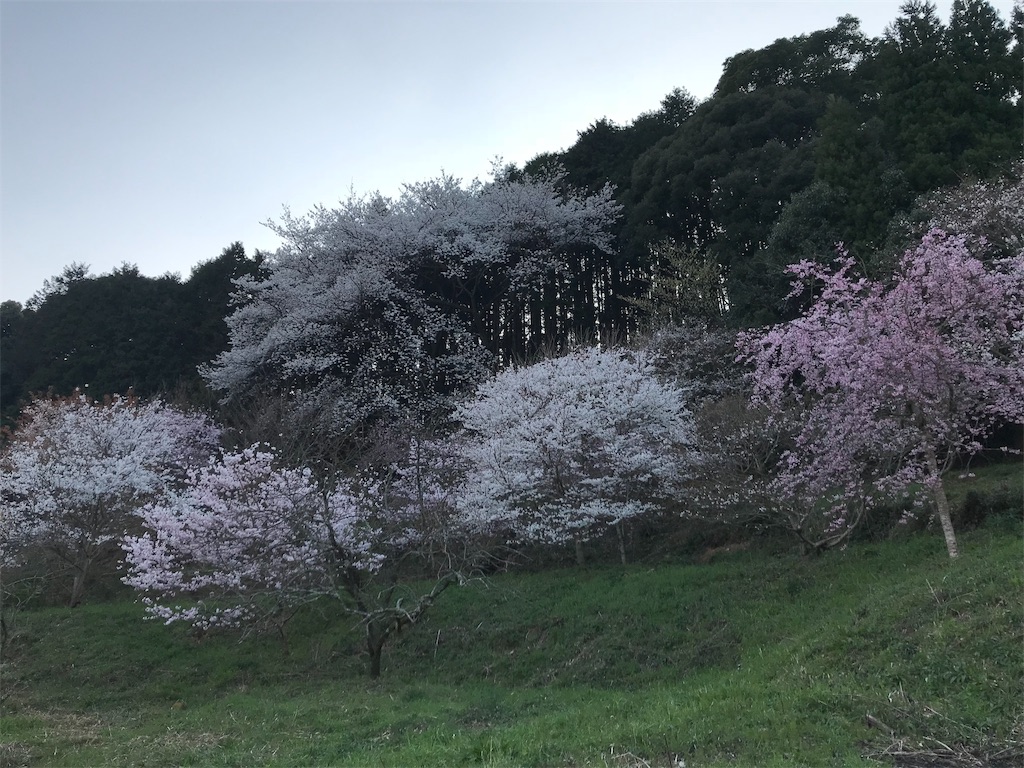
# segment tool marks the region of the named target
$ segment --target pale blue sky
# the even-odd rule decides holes
[[[663,95],[680,86],[702,99],[710,95],[725,59],[736,52],[832,25],[838,16],[852,12],[868,35],[878,35],[897,14],[901,0],[697,2],[690,0],[585,2],[431,2],[166,2],[0,1],[0,298],[24,301],[70,262],[86,262],[96,275],[131,261],[147,276],[176,271],[186,278],[192,266],[240,239],[248,250],[276,248],[277,241],[261,222],[279,217],[285,205],[300,214],[316,204],[332,205],[350,191],[396,193],[402,185],[449,173],[467,180],[487,176],[494,157],[521,164],[540,152],[564,149],[593,121],[604,116],[621,123],[658,106]],[[1010,1],[994,3],[1007,20]]]

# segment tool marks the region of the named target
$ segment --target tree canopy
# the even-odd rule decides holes
[[[559,190],[555,180],[515,180],[500,176],[492,182],[464,187],[449,177],[409,186],[397,201],[378,196],[351,199],[336,209],[319,208],[302,218],[287,217],[276,229],[287,243],[269,263],[266,279],[243,279],[239,284],[248,301],[228,318],[232,346],[205,371],[209,382],[232,399],[269,391],[303,408],[316,409],[343,434],[361,430],[385,417],[421,421],[444,411],[453,396],[470,391],[498,362],[529,357],[546,345],[562,345],[598,335],[602,312],[594,287],[604,278],[594,264],[612,247],[608,229],[619,211],[607,189],[595,195],[570,195]]]
[[[508,530],[516,540],[581,543],[599,534],[603,529],[647,513],[673,495],[691,463],[692,417],[678,388],[655,379],[653,362],[645,354],[588,348],[519,369],[508,369],[479,387],[475,398],[462,405],[456,413],[465,433],[463,455],[468,465],[459,503],[468,519],[485,528]]]
[[[802,309],[799,298],[788,298],[787,264],[803,259],[827,263],[838,241],[873,279],[888,276],[905,245],[907,220],[922,234],[921,200],[953,198],[952,190],[1014,177],[1024,111],[1019,78],[1024,10],[1005,21],[986,0],[953,0],[947,24],[930,2],[907,1],[882,36],[869,40],[851,15],[828,27],[729,56],[713,95],[701,104],[683,88],[674,88],[651,110],[622,125],[601,117],[580,130],[572,145],[505,168],[487,183],[441,179],[412,185],[395,201],[371,195],[276,224],[287,245],[276,256],[249,255],[235,242],[216,259],[198,264],[188,278],[143,276],[131,264],[99,277],[77,262],[52,279],[23,307],[11,302],[0,308],[0,408],[9,427],[32,391],[171,393],[213,406],[208,380],[235,402],[258,381],[310,412],[329,402],[339,422],[362,425],[386,414],[425,412],[472,386],[484,372],[602,338],[626,341],[649,330],[653,307],[673,291],[676,306],[660,315],[744,328],[794,319]],[[350,383],[351,396],[323,398],[323,379]],[[208,364],[205,381],[195,371]]]

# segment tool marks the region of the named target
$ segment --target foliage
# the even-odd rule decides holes
[[[814,167],[810,141],[817,121],[824,110],[825,100],[821,94],[797,88],[770,87],[724,95],[703,103],[677,131],[644,153],[633,167],[634,200],[628,211],[633,232],[655,243],[665,238],[722,267],[731,321],[740,326],[778,319],[778,303],[784,298],[767,289],[764,280],[773,278],[773,268],[758,262],[783,203],[813,180]]]
[[[850,94],[853,88],[852,83],[855,67],[870,50],[869,42],[860,30],[859,22],[855,17],[847,15],[838,18],[836,26],[792,38],[780,38],[759,51],[747,50],[729,57],[723,65],[723,73],[715,89],[716,98],[736,92],[750,92],[758,89],[799,85],[834,94]]]
[[[3,336],[0,340],[3,362],[1,397],[6,425],[14,424],[19,408],[30,399],[31,393],[48,391],[67,396],[78,388],[99,397],[105,394],[127,394],[129,390],[142,397],[168,396],[177,389],[188,391],[193,405],[201,383],[196,369],[228,346],[224,317],[233,288],[232,279],[258,271],[260,254],[249,260],[240,243],[235,243],[215,259],[196,266],[189,280],[182,282],[175,274],[152,278],[141,275],[136,266],[126,264],[106,275],[90,276],[85,265],[70,265],[16,313],[11,305],[6,306]]]
[[[1020,127],[1024,105],[1016,95],[1020,85],[1020,56],[1011,50],[1011,32],[990,3],[980,0],[953,0],[948,26],[943,24],[933,3],[909,0],[857,68],[858,94],[837,94],[820,126],[822,139],[816,145],[817,177],[844,195],[847,205],[834,219],[842,232],[840,239],[856,254],[881,246],[889,220],[909,209],[915,197],[970,177],[985,179],[1004,173],[1021,154]]]
[[[719,327],[703,319],[689,319],[680,323],[666,323],[656,327],[648,334],[637,338],[633,345],[650,356],[658,377],[668,381],[685,393],[686,400],[696,407],[710,401],[715,401],[745,393],[744,370],[735,360],[736,331]]]
[[[818,126],[820,133],[814,147],[816,187],[809,188],[810,199],[796,197],[789,203],[797,209],[777,222],[778,229],[800,224],[800,209],[817,202],[826,206],[824,220],[813,206],[808,212],[812,221],[803,223],[804,227],[813,226],[812,248],[820,244],[820,233],[828,238],[825,250],[817,250],[816,255],[830,252],[837,242],[842,242],[863,259],[876,252],[891,219],[910,204],[914,193],[885,134],[885,122],[864,104],[840,98],[830,98]],[[796,247],[790,260],[799,256],[804,248]]]
[[[844,242],[844,223],[850,215],[847,191],[817,179],[802,190],[794,194],[780,212],[773,225],[761,258],[767,264],[776,265],[804,260],[819,261],[823,255],[832,253],[838,243]],[[773,296],[784,296],[788,286],[787,274],[773,268],[773,274],[768,278]],[[779,301],[780,316],[784,319],[792,319],[800,314],[800,307],[785,299]],[[832,108],[831,104],[822,122],[827,124]],[[862,254],[860,261],[862,265],[866,260]]]
[[[611,525],[621,532],[623,522],[649,512],[672,497],[691,464],[692,418],[678,389],[655,380],[653,363],[647,354],[589,348],[519,369],[510,369],[478,387],[476,397],[458,408],[455,416],[464,425],[466,481],[458,502],[467,519],[484,528],[510,529],[513,539],[557,543],[576,541],[578,558],[583,558],[579,544]]]
[[[681,324],[687,321],[713,322],[720,319],[725,311],[727,301],[721,267],[707,256],[701,256],[689,249],[683,248],[669,240],[651,246],[649,267],[648,290],[638,295],[623,297],[624,301],[638,310],[637,331],[647,331],[670,324]]]
[[[669,137],[692,116],[698,105],[697,100],[685,89],[676,87],[665,96],[657,109],[641,114],[628,124],[619,125],[603,117],[579,132],[575,144],[561,152],[543,153],[525,164],[526,173],[564,172],[564,184],[568,187],[596,192],[610,184],[616,200],[628,210],[643,191],[634,189],[634,167],[638,159],[660,141]],[[623,215],[614,225],[615,249],[593,268],[606,275],[606,282],[599,283],[594,299],[603,305],[601,332],[623,338],[632,333],[644,320],[635,316],[632,301],[643,296],[647,284],[659,267],[650,263],[648,253],[655,236]]]
[[[981,439],[1001,421],[1024,423],[1024,255],[988,266],[970,254],[963,237],[932,230],[915,249],[907,252],[889,285],[854,276],[852,260],[845,258],[835,273],[807,261],[792,266],[797,292],[817,284],[818,298],[801,319],[740,338],[742,355],[756,367],[752,378],[757,398],[778,408],[793,400],[807,408],[794,447],[783,457],[783,468],[775,485],[781,496],[808,505],[820,499],[833,499],[831,519],[837,531],[850,528],[867,504],[902,494],[916,485],[932,494],[952,558],[958,552],[940,475],[958,455],[978,452]]]
[[[235,301],[244,301],[244,297],[235,297],[236,282],[244,277],[257,278],[264,274],[263,264],[268,256],[258,250],[251,256],[247,255],[242,243],[237,241],[223,249],[219,257],[200,262],[193,267],[188,278],[183,285],[182,307],[179,312],[188,319],[192,336],[188,340],[190,355],[188,374],[195,375],[198,366],[211,360],[229,346],[228,329],[225,320],[235,306]]]
[[[929,195],[919,201],[920,217],[928,228],[936,227],[967,237],[971,247],[987,260],[1012,257],[1024,253],[1024,161],[1018,161],[1007,176],[983,181],[966,182],[950,189],[944,189]]]
[[[2,529],[0,533],[0,563],[13,566],[32,548],[53,553],[75,573],[70,599],[72,606],[80,602],[91,567],[116,549],[116,540],[130,525],[136,508],[165,494],[183,479],[188,467],[205,461],[215,449],[221,433],[205,417],[176,410],[158,401],[143,403],[133,397],[112,397],[101,403],[78,394],[69,397],[34,400],[26,409],[2,456],[1,492],[4,503]]]
[[[0,428],[11,427],[16,420],[18,403],[21,392],[21,384],[11,365],[11,359],[15,339],[18,335],[25,316],[22,305],[16,301],[4,301],[0,306],[0,360],[4,361],[0,369]]]
[[[314,343],[292,343],[302,328],[329,333],[330,378],[354,382],[352,399],[334,413],[334,421],[357,425],[349,436],[365,438],[366,421],[430,408],[415,398],[419,389],[435,404],[476,383],[480,372],[607,337],[627,343],[649,320],[638,307],[671,280],[722,272],[727,323],[744,328],[795,318],[801,307],[787,300],[786,264],[824,257],[841,241],[869,277],[881,279],[894,267],[886,238],[892,222],[913,213],[914,200],[968,179],[984,183],[1006,174],[1021,157],[1020,61],[1024,11],[1016,7],[1008,23],[984,0],[954,0],[945,25],[932,3],[907,2],[884,35],[868,41],[852,16],[842,16],[831,26],[729,56],[714,95],[700,104],[682,88],[672,89],[657,107],[622,125],[600,117],[581,130],[573,145],[499,172],[495,181],[455,193],[451,179],[414,186],[398,201],[355,200],[276,224],[288,243],[271,290],[269,262],[247,257],[236,242],[217,259],[198,265],[189,279],[143,277],[131,266],[94,278],[83,264],[72,264],[31,299],[1,338],[0,403],[8,425],[31,390],[125,392],[130,387],[145,397],[176,390],[193,405],[210,399],[194,369],[225,352],[224,366],[213,366],[226,395],[254,394],[253,377],[296,403],[301,420],[326,411],[338,398],[313,392],[305,378],[320,376],[311,360],[328,359]],[[231,337],[224,322],[233,279],[245,275],[262,288],[237,294],[236,301],[257,298],[268,314],[237,315]],[[310,271],[323,271],[326,307],[302,314],[289,302],[318,280],[302,277]],[[571,235],[562,227],[588,198],[594,215]],[[357,304],[335,278],[358,275],[368,263]],[[251,352],[265,330],[272,344],[248,359],[242,350],[227,352],[229,337]],[[659,251],[666,241],[692,258],[675,265]],[[382,393],[369,395],[375,370],[389,383]],[[235,363],[250,370],[252,377],[230,378]]]
[[[994,425],[1024,418],[1020,152],[1022,8],[1007,27],[983,0],[955,0],[946,26],[929,3],[910,1],[881,39],[866,41],[855,19],[729,57],[714,96],[701,105],[679,88],[627,126],[595,120],[571,147],[467,187],[447,178],[412,186],[397,200],[370,196],[274,225],[288,243],[275,257],[249,259],[238,243],[182,280],[143,278],[131,264],[98,278],[74,263],[27,303],[0,306],[0,400],[8,420],[31,389],[166,392],[202,397],[194,369],[219,355],[205,375],[224,393],[237,447],[266,439],[281,449],[239,448],[200,468],[208,447],[147,452],[164,428],[126,431],[97,448],[80,426],[31,438],[43,400],[31,406],[4,459],[0,535],[5,560],[46,543],[77,570],[71,601],[126,527],[131,583],[147,593],[151,616],[190,626],[195,637],[138,625],[135,606],[86,606],[75,613],[24,610],[13,633],[6,619],[39,582],[5,566],[0,621],[7,715],[0,761],[125,764],[164,763],[652,764],[855,764],[940,743],[979,762],[1019,743],[1020,617],[1020,520],[1019,463],[995,491],[944,469],[975,453]],[[624,558],[623,524],[656,508],[686,505],[696,515],[739,522],[748,530],[781,524],[815,549],[848,544],[824,559],[762,554],[743,542],[725,564],[502,576],[485,598],[463,589],[427,619],[433,600],[481,561],[463,522],[522,541],[579,542],[615,527]],[[889,524],[912,496],[931,492],[952,554],[963,531],[961,560],[936,564],[933,543]],[[352,651],[360,646],[379,675],[384,645],[410,623],[437,628],[394,649],[411,682],[354,684]],[[794,320],[746,337],[743,357],[758,366],[756,402],[745,401],[723,319],[735,326]],[[251,629],[288,623],[291,659],[259,639],[243,649],[211,630],[227,625]],[[863,548],[850,533],[871,504],[891,541]],[[32,444],[46,459],[77,450],[69,469],[46,474],[14,460]],[[883,240],[895,220],[915,237],[893,276]],[[558,353],[612,335],[640,352],[589,349],[530,366],[544,350]],[[451,408],[478,385],[477,396],[456,412],[466,429],[447,439]],[[798,290],[786,298],[784,265],[797,260]],[[835,271],[821,261],[840,240],[849,248]]]
[[[26,303],[26,309],[37,310],[48,298],[66,294],[71,287],[78,282],[92,278],[89,265],[79,262],[73,262],[64,268],[60,274],[45,280],[43,287],[32,296]]]
[[[127,264],[109,275],[81,278],[67,284],[62,290],[50,293],[26,312],[15,337],[10,340],[12,375],[16,380],[16,397],[28,397],[28,393],[51,390],[65,396],[78,389],[101,395],[117,393],[126,394],[130,388],[141,396],[153,396],[170,389],[187,370],[186,357],[190,334],[185,318],[179,315],[182,286],[174,277],[150,278],[140,275],[137,269]]]

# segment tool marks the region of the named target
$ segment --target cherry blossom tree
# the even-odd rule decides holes
[[[74,572],[70,598],[71,606],[81,601],[90,571],[99,560],[117,551],[116,541],[132,523],[134,511],[182,481],[189,465],[205,462],[217,447],[221,431],[204,416],[183,412],[158,401],[143,403],[133,397],[110,397],[100,403],[78,394],[69,397],[35,400],[27,406],[3,454],[0,490],[4,503],[0,531],[0,564],[15,564],[32,545],[53,554]]]
[[[395,565],[417,540],[415,519],[384,499],[389,496],[380,481],[336,478],[332,488],[317,480],[311,470],[283,467],[274,453],[265,447],[253,446],[191,471],[185,488],[148,506],[141,513],[148,532],[124,540],[128,570],[124,582],[143,592],[148,614],[167,623],[185,621],[201,633],[217,627],[237,627],[249,632],[274,627],[284,639],[284,626],[301,605],[325,599],[332,600],[345,612],[358,617],[364,627],[371,677],[379,677],[384,644],[403,628],[416,623],[445,589],[464,580],[463,572],[447,561],[429,590],[419,593],[401,585]]]
[[[695,516],[731,524],[778,529],[796,537],[807,552],[818,552],[842,545],[864,520],[872,503],[890,499],[864,493],[871,488],[864,485],[828,486],[800,484],[790,471],[797,436],[803,431],[802,408],[796,403],[777,402],[770,406],[760,399],[731,396],[722,400],[708,403],[698,412],[698,435],[704,458],[690,494]],[[871,467],[878,473],[883,462],[893,459],[875,452]]]
[[[734,394],[705,403],[696,414],[696,430],[703,457],[689,494],[694,501],[693,514],[698,517],[739,524],[773,524],[788,516],[774,514],[781,510],[771,491],[771,483],[776,473],[779,458],[785,450],[789,433],[785,417],[766,407],[753,405],[746,395]]]
[[[465,186],[448,177],[407,187],[400,198],[351,198],[336,209],[318,208],[302,219],[289,216],[271,226],[286,243],[268,262],[267,279],[242,278],[237,285],[245,302],[228,319],[232,347],[204,371],[209,383],[234,401],[269,392],[286,398],[299,413],[312,412],[349,440],[374,423],[403,419],[422,421],[451,409],[455,401],[488,375],[496,363],[556,335],[557,318],[545,317],[537,307],[572,257],[580,260],[586,252],[608,252],[611,247],[610,227],[619,209],[608,188],[598,195],[578,197],[558,191],[557,180],[519,182],[502,175],[490,183]],[[583,309],[593,314],[593,299]]]
[[[459,407],[455,416],[463,423],[463,454],[467,463],[465,483],[457,501],[468,523],[484,528],[507,528],[516,540],[555,543],[575,542],[578,561],[582,561],[582,543],[612,525],[619,532],[620,554],[625,559],[622,523],[652,510],[670,499],[691,465],[692,418],[679,390],[656,380],[652,361],[646,353],[589,348],[522,368],[509,369],[478,387],[475,398]]]
[[[492,557],[464,526],[456,511],[458,489],[466,473],[466,462],[459,449],[459,442],[444,435],[424,430],[410,430],[409,425],[385,431],[384,436],[390,442],[392,452],[402,452],[386,465],[363,470],[363,476],[371,475],[375,479],[372,488],[372,497],[384,516],[403,527],[408,553],[425,563],[432,572],[446,563],[475,561],[481,565]]]
[[[979,451],[983,437],[998,423],[1024,423],[1024,254],[987,264],[972,256],[964,238],[932,229],[914,249],[907,251],[890,283],[882,283],[854,276],[852,259],[843,258],[836,272],[806,261],[789,267],[796,278],[795,294],[817,285],[819,297],[800,319],[740,338],[741,357],[754,365],[755,398],[774,407],[795,402],[805,409],[793,449],[785,454],[775,488],[782,497],[825,506],[834,530],[842,530],[863,507],[920,490],[931,497],[951,558],[959,552],[941,476],[957,456]]]
[[[950,189],[942,189],[930,194],[918,202],[920,217],[924,219],[928,228],[940,228],[948,232],[966,236],[968,245],[976,255],[985,259],[1013,256],[1024,252],[1024,160],[1017,160],[1004,177],[966,183]]]

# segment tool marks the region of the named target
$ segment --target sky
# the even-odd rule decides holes
[[[449,174],[467,181],[488,178],[495,158],[520,165],[540,153],[568,148],[583,129],[602,117],[622,124],[658,107],[665,94],[680,86],[701,100],[711,95],[726,58],[740,51],[834,25],[837,16],[857,15],[866,34],[877,37],[897,15],[902,0],[746,0],[535,0],[391,1],[123,0],[119,2],[28,0],[0,0],[0,300],[24,301],[72,262],[86,263],[97,276],[129,262],[151,277],[175,272],[187,279],[192,268],[240,240],[249,252],[274,250],[280,243],[266,225],[288,209],[297,214],[373,190],[396,196],[404,185]],[[1008,21],[1013,0],[992,3]],[[940,15],[947,20],[950,2],[939,2]]]

